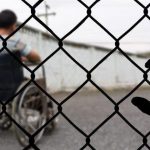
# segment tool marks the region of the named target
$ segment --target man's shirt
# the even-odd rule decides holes
[[[31,47],[24,43],[19,39],[11,38],[12,39],[8,39],[7,43],[7,47],[10,51],[19,50],[22,57],[23,56],[27,56],[31,51],[32,50]],[[2,53],[2,54],[6,53],[6,51],[5,49]],[[6,37],[8,36],[4,36],[2,37]]]

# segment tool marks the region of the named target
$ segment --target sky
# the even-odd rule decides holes
[[[102,0],[92,8],[92,16],[95,18],[113,34],[117,39],[138,20],[143,14],[143,9],[133,0]],[[48,0],[46,1],[50,6],[49,12],[56,12],[56,16],[49,16],[49,26],[59,37],[63,37],[67,33],[76,25],[86,16],[86,8],[80,4],[77,0]],[[114,48],[114,40],[104,31],[96,24],[89,18],[82,26],[78,28],[76,32],[69,36],[66,40],[94,45],[99,46],[103,46],[107,48]],[[150,51],[150,34],[149,30],[150,26],[150,20],[145,18],[136,28],[120,41],[120,46],[123,50],[134,53],[141,53],[146,51]],[[17,14],[19,21],[23,22],[30,14],[30,9],[20,0],[1,0],[0,10],[8,8],[14,10]],[[33,19],[26,25],[29,25],[45,31],[45,29],[35,21]],[[44,3],[36,8],[36,14],[44,13],[45,11],[44,7]],[[95,0],[82,0],[89,6]],[[33,5],[37,0],[25,0]],[[146,6],[149,2],[149,0],[140,0]],[[46,21],[42,17],[41,20]]]

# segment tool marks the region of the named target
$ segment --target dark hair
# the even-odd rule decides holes
[[[17,21],[17,17],[15,13],[13,11],[9,10],[4,10],[0,12],[0,28],[7,28],[16,23]]]

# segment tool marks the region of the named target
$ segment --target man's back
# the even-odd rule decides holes
[[[23,72],[22,67],[11,55],[4,51],[0,53],[0,100],[2,101],[6,101],[9,97],[13,96],[14,93],[19,85],[23,80]],[[13,55],[14,53],[20,60],[20,52],[18,51],[13,51]]]

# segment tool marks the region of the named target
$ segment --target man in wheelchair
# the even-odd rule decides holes
[[[23,82],[24,78],[21,64],[10,55],[5,49],[3,50],[1,46],[0,55],[0,101],[5,102],[12,96],[13,96],[20,84]],[[29,46],[21,41],[20,39],[16,39],[12,36],[11,38],[7,40],[7,48],[21,60],[23,61],[27,61],[35,63],[35,62],[39,62],[41,59],[38,53]],[[9,10],[4,10],[0,12],[0,37],[1,35],[4,39],[8,36],[14,31],[15,31],[17,23],[17,17],[15,13],[13,11]],[[50,102],[50,107],[52,108],[51,104]],[[47,106],[49,107],[49,102]],[[48,114],[47,117],[49,117]]]
[[[22,67],[4,48],[3,51],[1,46],[0,59],[0,101],[5,102],[11,97],[14,95],[17,89],[23,81],[24,79]],[[31,49],[28,45],[24,43],[19,39],[12,37],[11,39],[7,40],[7,48],[21,60],[27,60],[31,62],[38,62],[40,61],[40,57],[39,55],[36,51]],[[15,13],[13,11],[9,10],[4,10],[0,12],[0,37],[1,35],[4,39],[8,36],[14,31],[15,31],[17,23],[17,17]],[[12,125],[11,124],[8,118],[4,114],[0,116],[0,126],[2,129],[6,129],[10,127]],[[8,104],[7,107],[9,106]],[[9,110],[8,108],[7,111]]]

